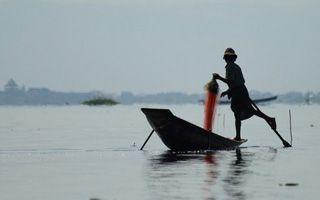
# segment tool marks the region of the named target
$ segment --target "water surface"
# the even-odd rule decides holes
[[[240,149],[229,151],[213,151],[202,153],[177,154],[170,152],[154,134],[142,152],[138,150],[151,130],[144,116],[139,109],[145,105],[102,107],[70,106],[55,107],[51,106],[27,107],[0,107],[0,189],[1,199],[9,200],[66,199],[70,200],[89,199],[224,199],[316,199],[320,185],[316,179],[320,174],[318,167],[320,163],[319,149],[320,106],[271,104],[261,107],[264,112],[277,117],[279,132],[290,142],[288,108],[293,112],[293,148],[283,148],[280,140],[261,119],[253,118],[243,122],[243,137],[249,139]],[[200,126],[202,123],[203,107],[199,105],[166,106],[148,105],[148,107],[156,107],[169,108],[177,115]],[[228,106],[219,106],[215,128],[215,132],[228,137],[234,137],[233,116]]]

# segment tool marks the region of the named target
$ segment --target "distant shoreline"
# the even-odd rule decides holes
[[[11,78],[5,86],[5,90],[0,92],[0,105],[40,105],[81,105],[82,102],[96,98],[103,98],[112,99],[117,102],[127,105],[134,104],[200,104],[200,101],[204,99],[204,93],[193,94],[189,94],[181,92],[166,92],[151,94],[137,95],[127,91],[116,94],[109,94],[97,91],[91,92],[63,92],[53,91],[47,88],[31,88],[27,89],[23,86],[18,86],[14,80]],[[254,90],[249,92],[252,99],[260,99],[276,96],[279,98],[269,103],[305,104],[320,104],[320,92],[290,92],[276,95],[269,92],[262,92]],[[221,101],[225,101],[228,99],[222,98]]]

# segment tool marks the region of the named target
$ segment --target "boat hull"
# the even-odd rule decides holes
[[[161,139],[166,146],[170,149],[174,151],[189,151],[208,150],[212,150],[233,149],[237,147],[242,144],[246,140],[240,141],[236,141],[205,130],[191,123],[184,120],[173,115],[170,110],[166,109],[162,109],[142,108],[142,112],[146,115],[147,120],[153,129]]]

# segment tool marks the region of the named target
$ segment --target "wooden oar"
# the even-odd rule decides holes
[[[147,143],[154,131],[155,130],[152,130],[148,137],[140,149],[141,150],[143,150],[144,147],[146,143]]]
[[[285,147],[292,147],[287,141],[283,139],[281,135],[280,135],[276,129],[272,129],[277,135],[280,139]]]
[[[292,147],[287,141],[283,139],[281,135],[280,135],[276,129],[272,129],[276,134],[282,142],[285,148],[286,147]],[[257,110],[261,112],[261,111],[255,103],[250,99],[251,103]]]

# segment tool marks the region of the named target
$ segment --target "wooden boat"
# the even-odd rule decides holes
[[[238,141],[220,136],[220,135],[210,132],[199,127],[191,123],[177,117],[172,114],[170,110],[166,109],[162,109],[142,108],[142,112],[146,115],[147,120],[153,129],[158,135],[166,146],[170,149],[174,151],[185,151],[218,150],[233,149],[239,146],[247,140]]]

